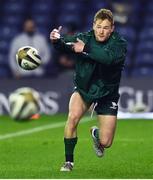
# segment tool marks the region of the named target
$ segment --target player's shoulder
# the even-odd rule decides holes
[[[117,44],[120,45],[127,47],[127,41],[122,35],[117,32],[113,32],[111,38],[111,43],[115,43],[117,46]]]
[[[115,41],[122,42],[128,43],[127,42],[127,41],[119,32],[115,31],[112,33],[112,35],[111,39]]]

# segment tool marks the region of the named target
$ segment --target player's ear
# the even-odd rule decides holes
[[[112,25],[111,32],[113,32],[115,27],[116,26]]]
[[[93,22],[93,31],[95,28],[95,22]]]

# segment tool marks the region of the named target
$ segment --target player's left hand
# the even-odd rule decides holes
[[[77,53],[79,53],[83,52],[83,51],[85,44],[83,41],[78,38],[77,37],[77,42],[73,43],[73,47],[72,45],[73,50]]]

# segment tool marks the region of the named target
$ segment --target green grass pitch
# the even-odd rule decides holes
[[[71,178],[91,178],[89,179],[100,178],[102,179],[107,178],[144,178],[142,179],[153,178],[153,120],[119,120],[118,123],[115,138],[112,147],[105,152],[105,156],[102,158],[97,158],[92,148],[92,141],[90,137],[89,128],[97,123],[95,119],[87,121],[87,117],[85,118],[85,122],[80,124],[78,128],[78,135],[79,139],[75,151],[75,165],[72,172],[59,172],[60,167],[64,161],[64,154],[63,137],[64,123],[67,115],[57,115],[55,116],[43,116],[38,120],[33,120],[29,122],[18,123],[5,116],[0,116],[0,178],[11,178],[15,179],[24,178],[40,179]]]

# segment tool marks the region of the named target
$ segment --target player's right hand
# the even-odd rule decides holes
[[[59,26],[58,29],[53,29],[50,34],[50,40],[53,42],[58,41],[56,40],[60,39],[60,32],[62,28],[62,26]]]

